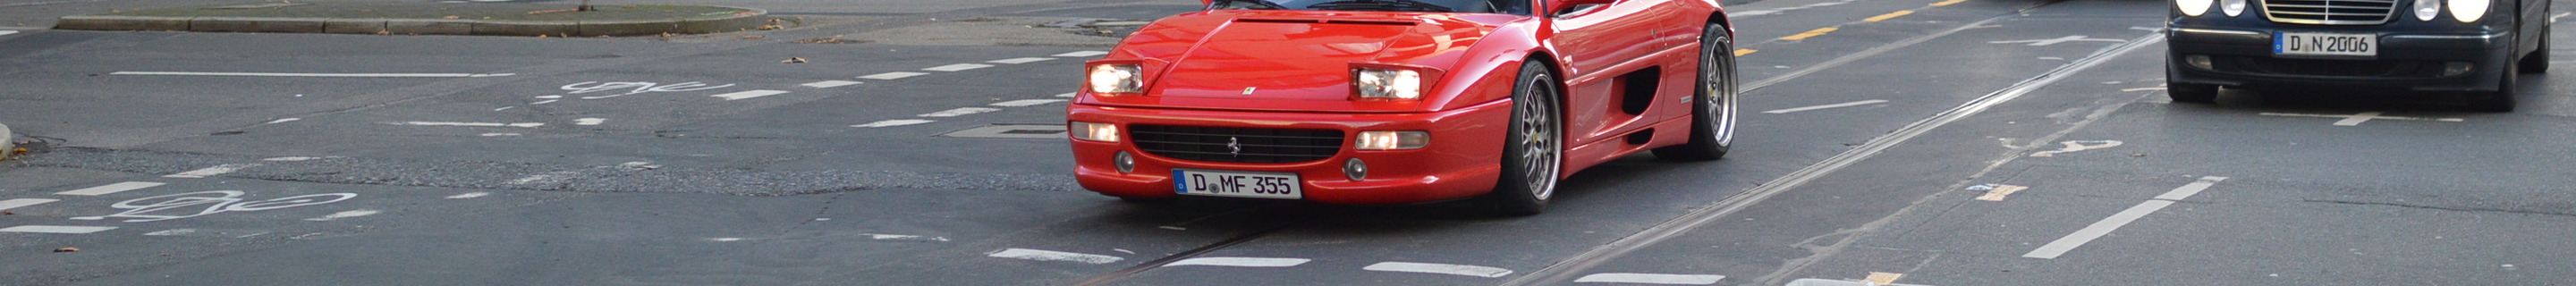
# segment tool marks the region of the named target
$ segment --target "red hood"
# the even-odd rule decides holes
[[[1482,19],[1493,23],[1480,23],[1470,15],[1333,11],[1251,10],[1219,10],[1167,17],[1129,37],[1111,60],[1129,56],[1146,61],[1148,102],[1135,102],[1165,107],[1256,110],[1351,111],[1385,109],[1388,102],[1353,102],[1350,71],[1354,64],[1410,66],[1433,69],[1425,75],[1437,75],[1455,65],[1466,50],[1504,19]]]

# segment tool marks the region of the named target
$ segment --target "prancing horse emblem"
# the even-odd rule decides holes
[[[1251,95],[1256,91],[1257,87],[1246,87],[1243,91],[1242,95]]]
[[[1229,137],[1229,141],[1226,145],[1230,150],[1230,154],[1239,157],[1242,147],[1239,143],[1239,137]]]

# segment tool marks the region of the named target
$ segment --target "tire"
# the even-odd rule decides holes
[[[1736,129],[1736,102],[1738,95],[1736,88],[1734,57],[1731,38],[1723,25],[1711,24],[1705,28],[1701,38],[1700,72],[1697,77],[1697,88],[1692,101],[1693,110],[1690,142],[1681,145],[1663,147],[1652,150],[1658,158],[1696,161],[1717,160],[1726,155],[1731,146],[1731,140]]]
[[[1486,204],[1496,213],[1515,216],[1533,215],[1544,212],[1562,174],[1562,155],[1564,151],[1563,121],[1558,100],[1561,96],[1558,82],[1545,64],[1537,61],[1528,61],[1523,64],[1516,81],[1512,101],[1512,114],[1501,162],[1503,173],[1494,190],[1485,196]]]
[[[2550,27],[2544,27],[2541,36],[2537,37],[2540,42],[2537,48],[2529,54],[2523,56],[2517,64],[2518,65],[2517,72],[2525,74],[2536,74],[2545,73],[2549,67],[2549,58],[2550,50],[2549,46],[2550,38],[2549,33]]]
[[[2473,92],[2468,96],[2468,105],[2472,110],[2491,112],[2512,112],[2516,107],[2516,84],[2519,74],[2513,73],[2503,73],[2495,91]],[[2509,71],[2517,70],[2518,62],[2510,62],[2504,70]]]
[[[2218,95],[2219,86],[2215,85],[2174,82],[2167,82],[2167,92],[2171,100],[2178,103],[2214,103]]]

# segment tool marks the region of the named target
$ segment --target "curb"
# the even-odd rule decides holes
[[[363,18],[237,17],[190,17],[99,15],[77,15],[60,17],[53,29],[62,30],[119,31],[173,31],[206,32],[449,35],[524,36],[640,36],[671,33],[684,34],[704,34],[757,29],[766,24],[767,10],[725,6],[708,6],[744,10],[748,12],[716,16],[701,16],[654,19],[613,19],[544,21]]]

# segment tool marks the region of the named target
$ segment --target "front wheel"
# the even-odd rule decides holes
[[[1560,96],[1559,85],[1546,65],[1537,61],[1528,61],[1521,68],[1512,97],[1512,113],[1503,154],[1502,175],[1494,190],[1483,198],[1494,211],[1501,214],[1518,216],[1538,214],[1544,211],[1561,175],[1561,155],[1564,149],[1561,132],[1563,127],[1557,101]]]
[[[1736,87],[1734,57],[1731,38],[1725,26],[1710,24],[1704,30],[1701,40],[1699,71],[1696,90],[1692,101],[1694,109],[1690,141],[1686,144],[1659,148],[1652,150],[1657,157],[1680,160],[1714,160],[1722,158],[1729,151],[1736,126]]]
[[[2516,90],[2518,74],[2510,72],[2517,70],[2518,63],[2509,62],[2495,91],[2479,92],[2473,92],[2467,97],[2470,108],[2478,111],[2495,112],[2512,112],[2516,107]]]

